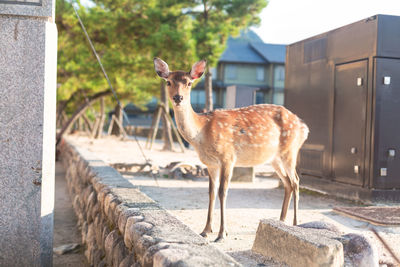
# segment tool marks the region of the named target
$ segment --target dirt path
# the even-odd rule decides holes
[[[65,177],[65,170],[60,162],[56,162],[55,189],[55,200],[54,223],[54,232],[53,247],[57,247],[63,245],[73,243],[77,243],[81,244],[81,235],[77,225],[77,219],[73,210],[71,200],[68,193]],[[53,267],[85,267],[89,266],[83,253],[83,249],[81,247],[77,252],[61,255],[53,254]]]
[[[260,256],[250,253],[260,219],[267,218],[279,219],[280,211],[284,194],[282,189],[278,188],[278,179],[257,178],[254,183],[231,183],[227,200],[227,226],[229,233],[226,241],[222,243],[214,243],[215,246],[228,253],[245,266],[275,266],[273,263]],[[158,186],[152,177],[126,172],[122,174],[133,184],[140,187],[140,190],[158,202],[167,210],[198,233],[202,231],[206,221],[208,204],[208,179],[186,180],[165,178],[162,174],[158,179]],[[300,192],[299,223],[304,223],[312,221],[325,221],[333,224],[344,233],[358,233],[364,235],[376,244],[381,259],[388,261],[388,254],[369,230],[370,224],[366,222],[355,220],[338,214],[332,211],[333,206],[351,206],[356,204],[319,195]],[[101,159],[108,163],[145,163],[140,153],[136,143],[132,141],[123,142],[116,138],[106,138],[99,140],[93,140],[83,137],[73,138],[74,143],[95,153]],[[153,151],[145,150],[147,157],[151,158],[155,165],[164,166],[173,161],[183,161],[200,164],[196,154],[193,150],[189,150],[185,153],[161,152],[161,144],[155,144]],[[379,232],[396,251],[400,251],[400,227],[375,227]],[[219,206],[217,201],[213,226],[214,231],[218,232],[219,222]],[[271,167],[267,165],[256,168],[256,172],[271,172]],[[287,223],[290,225],[294,214],[291,206],[287,218]],[[216,232],[208,239],[212,242],[216,238]],[[144,139],[140,140],[144,147]]]

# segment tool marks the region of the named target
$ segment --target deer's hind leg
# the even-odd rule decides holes
[[[293,202],[294,212],[293,225],[297,225],[297,215],[298,211],[299,195],[299,177],[296,171],[296,167],[298,150],[292,152],[288,152],[283,161],[282,162],[283,167],[288,177],[290,186],[293,192],[294,198],[294,204]]]
[[[287,174],[286,173],[284,166],[281,160],[277,159],[272,162],[272,165],[283,184],[285,193],[281,211],[280,219],[281,221],[285,221],[287,214],[292,195],[292,190],[293,192],[292,186],[290,182],[290,180]]]

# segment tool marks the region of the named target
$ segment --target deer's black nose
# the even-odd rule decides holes
[[[175,103],[179,104],[183,99],[183,96],[176,94],[178,95],[173,96],[173,101],[174,99]]]

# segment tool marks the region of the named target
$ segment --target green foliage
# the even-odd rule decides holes
[[[215,65],[225,47],[226,40],[230,35],[239,33],[239,30],[259,22],[257,15],[266,4],[266,0],[179,0],[94,0],[92,7],[79,6],[79,13],[96,48],[111,81],[118,94],[126,102],[133,102],[138,105],[144,104],[153,96],[158,95],[160,81],[156,76],[153,69],[153,57],[157,56],[162,58],[175,68],[189,71],[188,67],[197,59],[206,58],[210,65]],[[107,89],[108,85],[81,29],[72,7],[71,0],[57,0],[56,7],[56,22],[59,34],[58,45],[58,100],[62,101],[74,96],[70,110],[71,111],[81,102],[84,97]],[[115,106],[115,102],[110,96],[106,103],[108,107]]]
[[[219,58],[225,49],[227,40],[229,36],[237,36],[241,30],[247,28],[252,25],[256,25],[260,23],[260,19],[258,15],[267,4],[267,0],[194,0],[195,3],[198,8],[192,10],[191,13],[195,19],[193,31],[193,35],[196,40],[196,51],[199,58],[207,59],[209,66],[215,66]]]

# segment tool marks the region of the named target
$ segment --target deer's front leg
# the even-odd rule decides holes
[[[206,238],[208,234],[212,232],[212,222],[214,209],[215,205],[216,191],[216,181],[218,180],[219,176],[219,168],[212,168],[208,167],[209,177],[209,203],[207,220],[206,225],[204,229],[200,235]]]
[[[228,189],[233,170],[234,163],[227,163],[222,166],[220,174],[220,180],[219,195],[221,214],[221,221],[219,233],[217,238],[214,242],[221,242],[227,235],[226,229],[225,226],[225,218],[226,200],[228,192]]]

